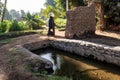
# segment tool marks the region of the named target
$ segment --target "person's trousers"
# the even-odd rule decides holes
[[[50,35],[54,36],[55,34],[55,28],[49,28],[48,30],[48,34],[46,35]]]

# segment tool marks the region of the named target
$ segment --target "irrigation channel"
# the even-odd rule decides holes
[[[41,49],[33,51],[34,53],[39,55],[40,56],[49,60],[53,63],[53,71],[50,75],[64,76],[70,78],[70,80],[120,80],[120,67],[116,66],[112,64],[109,64],[105,62],[101,62],[96,60],[91,60],[93,59],[83,57],[67,52],[52,48],[48,47],[48,48]]]

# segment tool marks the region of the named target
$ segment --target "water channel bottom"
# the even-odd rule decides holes
[[[70,80],[120,80],[120,67],[118,67],[114,65],[105,63],[106,62],[101,62],[94,60],[86,58],[76,55],[72,54],[68,52],[63,51],[52,48],[44,48],[46,49],[42,49],[36,50],[33,52],[44,58],[50,60],[53,64],[53,68],[54,72],[50,75],[64,76],[70,78]]]

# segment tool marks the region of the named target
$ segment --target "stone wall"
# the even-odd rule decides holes
[[[93,59],[96,59],[101,61],[105,61],[109,63],[112,63],[116,65],[120,66],[120,46],[112,46],[101,44],[94,43],[86,41],[80,40],[63,39],[57,39],[52,38],[48,39],[36,42],[26,44],[22,45],[25,46],[23,47],[29,50],[34,50],[47,47],[49,46],[59,49],[66,51],[82,56],[87,57],[92,56]]]
[[[120,46],[108,46],[106,45],[93,43],[85,41],[80,40],[76,40],[62,39],[59,39],[55,40],[51,40],[49,43],[50,45],[56,48],[66,51],[71,52],[75,54],[77,54],[81,56],[88,57],[88,56],[92,56],[92,58],[102,61],[106,61],[106,62],[115,64],[119,66],[120,66]]]
[[[73,10],[68,11],[67,14],[67,21],[65,35],[67,38],[73,38],[75,36],[79,37],[80,36],[86,33],[94,34],[95,30],[95,22],[96,24],[95,19],[95,6],[93,3],[87,6],[82,6],[78,7]]]
[[[47,39],[45,40],[44,40],[33,42],[24,44],[23,47],[31,51],[36,50],[41,48],[45,48],[45,47],[49,46],[49,40]]]

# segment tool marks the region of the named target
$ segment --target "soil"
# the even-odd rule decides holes
[[[0,47],[0,80],[7,80],[7,76],[9,75],[11,71],[10,70],[11,66],[10,65],[12,64],[8,63],[8,52],[11,47],[15,47],[14,46],[23,44],[36,41],[41,40],[48,38],[48,36],[38,34],[34,34],[34,35],[23,36],[15,38],[12,39],[15,40],[7,44],[2,44]],[[104,31],[96,31],[96,36],[95,36],[91,38],[83,39],[84,40],[97,43],[110,45],[111,46],[120,46],[120,32],[116,32]],[[65,32],[64,31],[60,31],[56,30],[55,35],[56,35],[55,38],[65,38],[64,35]],[[120,79],[120,77],[117,78],[119,79],[115,78],[118,80]],[[16,80],[14,79],[13,79],[11,80]]]
[[[96,43],[107,45],[112,46],[120,46],[120,33],[118,32],[114,33],[116,32],[104,31],[96,31],[96,34],[94,35],[88,35],[88,37],[82,39],[82,40],[91,42]]]

